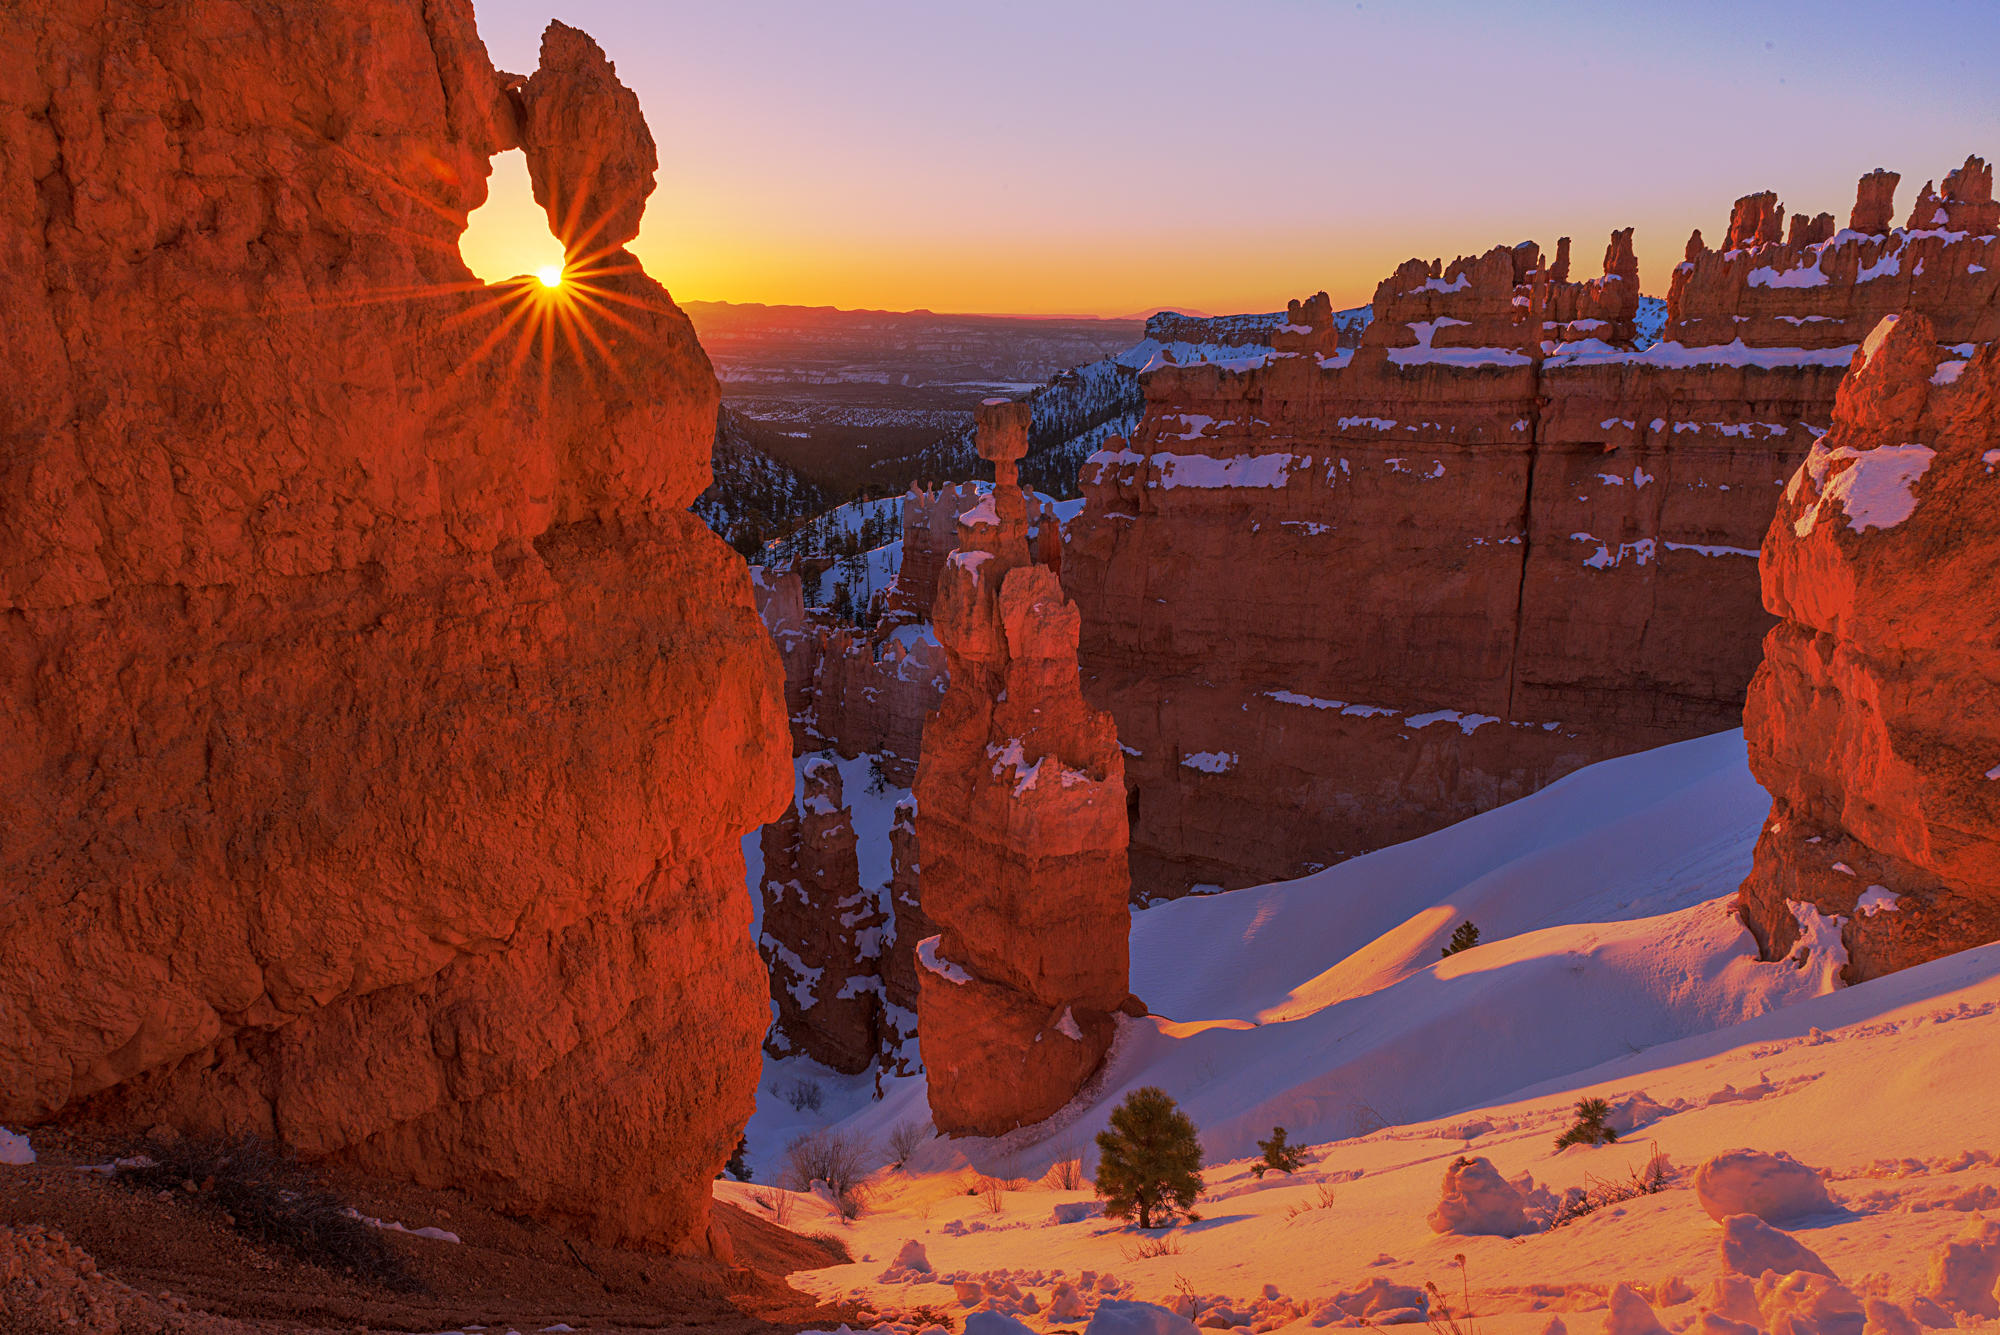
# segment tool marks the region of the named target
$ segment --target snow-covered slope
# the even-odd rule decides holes
[[[1326,1300],[1378,1278],[1405,1285],[1450,1281],[1453,1255],[1464,1254],[1483,1329],[1541,1331],[1548,1310],[1601,1309],[1610,1283],[1641,1282],[1687,1326],[1696,1312],[1668,1275],[1705,1288],[1716,1272],[1717,1231],[1684,1182],[1521,1241],[1434,1234],[1426,1222],[1448,1163],[1472,1153],[1556,1191],[1624,1177],[1658,1149],[1684,1168],[1739,1144],[1794,1153],[1827,1174],[1847,1208],[1799,1232],[1842,1276],[1904,1298],[1970,1208],[2000,1208],[2000,1169],[1982,1138],[2000,1107],[1988,1064],[2000,1040],[2000,945],[1836,991],[1837,950],[1760,964],[1729,903],[1769,804],[1748,773],[1738,732],[1605,762],[1463,824],[1293,882],[1159,905],[1134,915],[1134,988],[1155,1014],[1127,1025],[1102,1081],[1054,1120],[998,1141],[929,1141],[903,1169],[878,1175],[871,1211],[847,1228],[859,1263],[795,1278],[824,1293],[860,1293],[887,1313],[928,1303],[962,1311],[959,1289],[879,1278],[905,1239],[919,1240],[938,1276],[971,1282],[970,1303],[1018,1313],[1038,1328],[1077,1327],[1045,1312],[1055,1285],[1094,1270],[1123,1295],[1171,1303],[1188,1288],[1262,1328],[1336,1321]],[[1199,1125],[1209,1166],[1201,1220],[1177,1230],[1177,1250],[1143,1257],[1130,1231],[1099,1218],[1056,1224],[1051,1207],[1092,1198],[1038,1181],[1055,1159],[1086,1147],[1126,1090],[1161,1085]],[[775,1176],[788,1137],[824,1124],[882,1143],[893,1126],[925,1117],[921,1077],[891,1082],[878,1102],[864,1085],[828,1081],[824,1110],[808,1115],[766,1098],[751,1129],[752,1162]],[[1555,1152],[1552,1142],[1581,1094],[1638,1102],[1639,1133],[1620,1146]],[[1273,1124],[1314,1147],[1303,1174],[1254,1180],[1245,1161]],[[1441,959],[1440,945],[1466,919],[1481,927],[1482,945]],[[1010,1181],[995,1210],[977,1198],[980,1174]],[[774,1063],[767,1089],[800,1073]]]

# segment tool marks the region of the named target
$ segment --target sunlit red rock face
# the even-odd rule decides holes
[[[945,1134],[993,1135],[1049,1116],[1070,1099],[1099,1066],[1115,1032],[1114,1011],[1127,1003],[1129,913],[1123,767],[1111,718],[1086,706],[1076,678],[1077,609],[1065,600],[1054,572],[1030,560],[1026,506],[1013,479],[1027,445],[1028,405],[991,401],[980,410],[979,448],[997,467],[993,502],[961,516],[959,548],[946,565],[934,608],[935,627],[950,659],[950,688],[926,729],[916,788],[915,831],[922,853],[921,906],[940,934],[918,946],[919,1018],[934,1124]]]
[[[1746,919],[1770,958],[1784,957],[1815,913],[1836,919],[1848,952],[1848,981],[1858,981],[2000,937],[2000,554],[1994,501],[2000,463],[2000,347],[1984,344],[1969,358],[1940,353],[1933,325],[1919,314],[1881,323],[1860,350],[1836,402],[1833,426],[1784,489],[1763,549],[1763,595],[1780,622],[1765,639],[1765,658],[1751,686],[1745,721],[1753,772],[1772,794],[1774,807],[1740,898]]]
[[[1834,392],[1877,299],[1936,310],[1947,340],[1988,336],[2000,257],[1988,235],[1840,234],[1806,245],[1822,224],[1806,218],[1784,242],[1776,197],[1739,201],[1730,252],[1698,252],[1674,277],[1666,326],[1689,337],[1634,351],[1635,276],[1629,234],[1612,235],[1599,279],[1570,281],[1566,243],[1551,261],[1530,243],[1443,265],[1411,261],[1382,283],[1360,348],[1342,348],[1324,296],[1295,304],[1263,364],[1167,367],[1146,377],[1147,413],[1129,446],[1101,452],[1082,472],[1087,508],[1071,526],[1063,582],[1082,612],[1081,662],[1088,699],[1115,715],[1126,754],[1134,893],[1141,898],[1287,877],[1429,831],[1524,794],[1594,760],[1734,726],[1770,620],[1760,604],[1755,557],[1783,485],[1830,419]],[[1956,174],[1952,207],[1983,220],[1981,166]],[[1883,209],[1881,178],[1865,178],[1856,214]]]
[[[152,6],[27,0],[0,13],[11,76],[0,85],[0,371],[9,383],[0,468],[0,827],[0,1121],[82,1116],[273,1135],[296,1148],[617,1239],[683,1249],[702,1245],[711,1178],[751,1110],[766,985],[748,933],[739,836],[782,809],[788,769],[777,660],[756,618],[742,564],[684,508],[706,483],[718,389],[685,317],[627,254],[655,161],[637,103],[587,36],[554,24],[526,84],[495,73],[458,0]],[[455,249],[494,152],[519,142],[570,255],[574,294],[558,307],[472,281]]]

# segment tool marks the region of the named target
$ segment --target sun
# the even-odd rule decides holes
[[[563,265],[552,264],[541,267],[536,272],[536,276],[544,287],[553,289],[561,285],[563,278]]]

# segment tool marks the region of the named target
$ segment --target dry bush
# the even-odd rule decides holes
[[[1329,1208],[1337,1201],[1336,1193],[1331,1185],[1322,1183],[1317,1186],[1315,1200],[1296,1202],[1287,1211],[1287,1218],[1292,1219],[1315,1210]]]
[[[1667,1156],[1658,1151],[1657,1142],[1652,1142],[1650,1155],[1643,1168],[1630,1169],[1627,1178],[1604,1180],[1586,1174],[1584,1188],[1567,1193],[1548,1223],[1551,1229],[1575,1222],[1609,1205],[1664,1191],[1678,1181],[1680,1175]]]
[[[773,1222],[782,1227],[788,1225],[794,1211],[794,1199],[792,1193],[780,1188],[774,1188],[768,1191],[752,1193],[751,1199],[759,1206],[767,1210],[772,1214]]]
[[[184,1137],[167,1144],[149,1142],[131,1152],[116,1173],[117,1180],[147,1191],[173,1193],[174,1198],[216,1214],[235,1232],[254,1241],[283,1247],[310,1264],[405,1292],[419,1287],[397,1252],[375,1228],[322,1186],[315,1173],[289,1154],[254,1137],[227,1140],[203,1137]]]
[[[1007,1184],[1004,1180],[988,1177],[980,1181],[980,1195],[987,1213],[998,1214],[1004,1212],[1004,1196]]]
[[[1083,1189],[1083,1163],[1081,1151],[1073,1145],[1064,1145],[1057,1150],[1057,1155],[1045,1178],[1055,1190],[1076,1191]]]
[[[927,1124],[915,1121],[906,1121],[895,1126],[889,1133],[888,1144],[896,1167],[902,1168],[914,1153],[932,1134]]]
[[[1191,1282],[1184,1276],[1177,1273],[1175,1277],[1175,1286],[1185,1307],[1185,1314],[1189,1321],[1199,1323],[1201,1302]]]
[[[821,1110],[823,1102],[823,1089],[816,1081],[800,1079],[781,1092],[781,1097],[797,1112],[817,1112]]]
[[[796,1137],[786,1148],[786,1170],[792,1186],[801,1191],[810,1191],[815,1182],[825,1183],[842,1218],[851,1219],[861,1214],[863,1186],[871,1150],[866,1140],[836,1129],[828,1128]]]
[[[804,1236],[819,1244],[837,1259],[836,1263],[843,1264],[851,1263],[853,1259],[852,1253],[846,1241],[836,1234],[829,1232],[815,1232]]]
[[[1154,1237],[1140,1238],[1135,1245],[1120,1248],[1127,1262],[1181,1254],[1183,1250],[1178,1233],[1168,1232]]]

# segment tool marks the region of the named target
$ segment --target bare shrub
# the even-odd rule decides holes
[[[987,1213],[998,1214],[1004,1211],[1004,1196],[1007,1183],[1002,1179],[987,1177],[980,1181],[980,1195]]]
[[[1183,1250],[1178,1233],[1166,1232],[1155,1236],[1141,1238],[1133,1245],[1120,1247],[1127,1262],[1181,1254]]]
[[[780,1188],[774,1188],[768,1191],[753,1192],[751,1197],[754,1203],[770,1212],[775,1223],[782,1227],[788,1225],[793,1213],[794,1203],[793,1194]]]
[[[1316,1200],[1296,1202],[1287,1211],[1287,1219],[1293,1219],[1316,1210],[1330,1208],[1337,1199],[1336,1193],[1330,1184],[1322,1183],[1316,1187]]]
[[[1679,1180],[1680,1173],[1666,1156],[1658,1151],[1657,1142],[1652,1142],[1649,1158],[1643,1167],[1631,1169],[1625,1179],[1598,1179],[1586,1173],[1584,1187],[1567,1192],[1550,1219],[1549,1227],[1553,1229],[1572,1223],[1610,1205],[1663,1191]]]
[[[1083,1189],[1083,1163],[1081,1151],[1072,1144],[1066,1144],[1058,1149],[1056,1158],[1049,1169],[1046,1179],[1055,1190],[1076,1191]]]
[[[800,1079],[781,1092],[781,1098],[797,1112],[819,1112],[823,1104],[823,1088],[815,1081]]]
[[[905,1121],[895,1126],[888,1135],[888,1144],[896,1167],[902,1168],[914,1153],[932,1134],[927,1124],[916,1121]]]
[[[871,1151],[865,1139],[828,1127],[796,1138],[786,1148],[786,1170],[792,1186],[801,1191],[810,1191],[814,1183],[825,1183],[842,1218],[853,1219],[861,1213],[863,1184]]]
[[[836,1234],[829,1232],[817,1232],[806,1235],[809,1239],[819,1244],[837,1259],[835,1263],[844,1264],[851,1263],[853,1259],[852,1253],[846,1241]]]
[[[1185,1308],[1185,1314],[1189,1321],[1198,1323],[1201,1315],[1201,1305],[1197,1294],[1191,1282],[1184,1276],[1177,1273],[1175,1277],[1175,1287]]]

